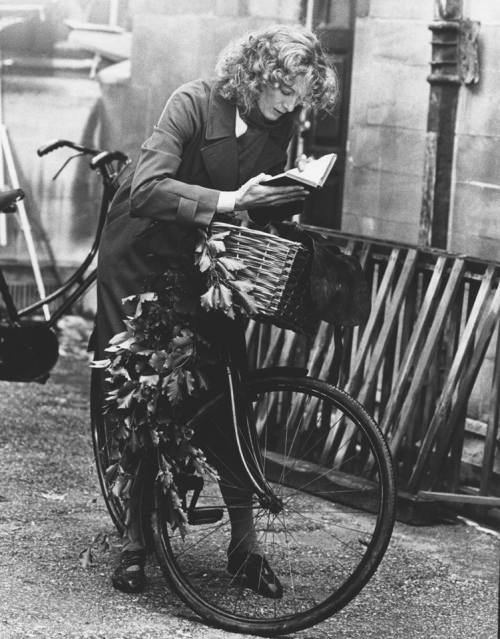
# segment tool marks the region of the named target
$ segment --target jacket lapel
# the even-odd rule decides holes
[[[237,143],[235,135],[235,117],[236,109],[235,105],[219,95],[215,87],[212,87],[209,100],[205,138],[205,144],[201,149],[202,158],[214,188],[222,190],[233,190],[237,188],[238,176],[238,162]]]

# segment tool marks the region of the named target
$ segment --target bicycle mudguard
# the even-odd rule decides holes
[[[0,325],[0,379],[7,381],[37,381],[44,382],[58,359],[58,340],[54,331],[43,322],[25,322],[20,326]]]
[[[248,381],[258,380],[264,378],[280,376],[299,377],[304,377],[308,375],[308,369],[304,368],[288,366],[275,366],[277,367],[262,368],[248,372],[244,380]]]

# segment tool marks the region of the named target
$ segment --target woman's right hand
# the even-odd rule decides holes
[[[236,193],[235,210],[237,211],[269,206],[277,206],[292,202],[304,200],[308,194],[307,190],[299,185],[295,186],[267,186],[261,183],[261,181],[272,176],[262,173],[247,181]]]

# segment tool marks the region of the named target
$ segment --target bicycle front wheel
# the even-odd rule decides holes
[[[165,573],[177,593],[188,605],[211,623],[233,631],[265,635],[283,634],[300,630],[320,622],[343,607],[359,592],[376,570],[389,542],[394,520],[395,488],[389,451],[377,425],[357,402],[341,390],[314,379],[263,375],[247,384],[245,391],[256,426],[265,475],[282,503],[281,511],[273,514],[254,497],[253,517],[259,545],[283,586],[283,596],[280,600],[264,599],[226,572],[227,548],[231,537],[229,516],[217,481],[207,479],[197,503],[198,512],[214,516],[195,518],[185,537],[168,523],[169,507],[158,489],[154,518],[154,531],[158,557]],[[191,425],[195,430],[216,428],[223,405],[222,397],[210,403],[196,415]]]
[[[113,481],[108,474],[109,468],[121,458],[111,430],[103,410],[104,398],[104,376],[102,371],[94,368],[91,372],[90,407],[91,419],[91,434],[97,474],[102,494],[110,516],[120,535],[124,534],[126,513],[123,501],[112,492]]]

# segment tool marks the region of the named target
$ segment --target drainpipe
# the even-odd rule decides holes
[[[304,141],[303,134],[310,128],[311,124],[307,116],[308,115],[304,109],[300,115],[299,130],[299,134],[297,135],[297,139],[295,153],[295,159],[300,158],[304,152]],[[308,30],[313,30],[313,21],[315,0],[306,0],[305,11],[304,25]]]
[[[120,6],[120,0],[110,0],[109,5],[109,26],[114,27],[118,27],[118,22]]]
[[[313,28],[314,2],[314,0],[306,0],[305,23],[305,25],[304,25],[307,29],[312,30]]]
[[[457,107],[460,86],[479,83],[478,43],[479,23],[464,19],[462,13],[462,0],[435,0],[435,20],[428,26],[432,33],[432,45],[431,72],[427,79],[430,85],[423,186],[419,233],[419,245],[423,247],[431,246],[447,250],[451,195],[454,145]]]

